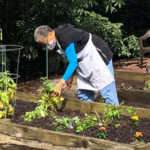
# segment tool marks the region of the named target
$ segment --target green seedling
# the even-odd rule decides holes
[[[46,78],[41,77],[43,78],[41,78],[43,85],[43,87],[38,90],[44,95],[42,95],[40,100],[38,102],[37,106],[34,110],[30,112],[26,112],[25,115],[24,120],[27,121],[31,121],[36,118],[39,118],[47,116],[53,114],[53,111],[55,111],[57,106],[59,102],[64,100],[64,98],[62,97],[57,96],[57,90],[51,85],[50,81]],[[56,96],[51,96],[54,95]]]
[[[150,90],[150,80],[149,80],[145,82],[145,85],[144,90]]]

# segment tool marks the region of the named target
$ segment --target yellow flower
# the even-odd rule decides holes
[[[8,115],[13,116],[14,114],[14,108],[11,106],[9,106],[9,108]]]
[[[0,119],[3,117],[3,113],[4,112],[0,111]]]
[[[4,107],[2,102],[0,100],[0,108],[3,108]]]
[[[12,92],[10,96],[11,99],[15,98],[14,97],[14,93]]]
[[[54,97],[53,100],[56,104],[58,100],[58,97]]]
[[[65,99],[62,97],[60,97],[60,101],[63,101]]]
[[[102,126],[102,127],[99,128],[99,130],[104,131],[106,130],[106,128]]]
[[[136,132],[136,137],[139,138],[137,137],[142,137],[142,135],[143,137],[142,132]]]
[[[132,116],[131,119],[134,120],[138,121],[138,116]]]

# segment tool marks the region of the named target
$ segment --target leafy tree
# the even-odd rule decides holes
[[[114,53],[115,58],[125,57],[129,57],[133,56],[135,57],[139,56],[139,49],[136,36],[143,34],[148,29],[150,20],[148,19],[149,15],[148,1],[133,0],[129,1],[125,0],[71,0],[50,0],[29,0],[31,1],[23,0],[16,0],[12,1],[6,0],[0,0],[0,25],[2,28],[4,37],[3,44],[19,44],[24,46],[24,49],[21,54],[21,70],[23,76],[29,76],[29,74],[34,74],[34,72],[36,76],[38,71],[44,71],[45,62],[42,61],[45,56],[44,48],[34,42],[33,34],[36,27],[40,25],[45,24],[49,25],[53,28],[60,24],[67,23],[71,23],[78,27],[88,31],[102,37],[109,45]],[[140,9],[140,15],[145,17],[141,17],[136,18],[136,17]],[[144,8],[144,3],[147,4]],[[30,63],[25,63],[28,61]],[[140,20],[140,22],[137,21]]]

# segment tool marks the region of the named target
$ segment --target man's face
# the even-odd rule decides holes
[[[47,39],[46,38],[42,36],[40,39],[40,41],[39,41],[41,44],[44,44],[45,46],[46,42],[48,42],[49,43],[51,40],[54,40],[54,42],[56,42],[56,36],[55,36],[55,33],[54,30],[52,32],[48,32],[48,38]],[[47,41],[48,40],[48,41]]]

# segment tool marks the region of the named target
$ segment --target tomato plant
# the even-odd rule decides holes
[[[0,118],[7,118],[7,116],[13,116],[14,112],[14,108],[13,105],[15,101],[15,97],[14,95],[16,92],[16,84],[12,78],[11,79],[11,74],[7,71],[5,72],[1,72],[0,75]]]
[[[42,93],[41,99],[38,102],[37,106],[34,110],[30,112],[26,112],[25,115],[24,120],[27,121],[32,121],[32,119],[44,117],[49,115],[53,113],[52,112],[56,109],[57,105],[59,102],[64,100],[64,98],[62,97],[57,96],[57,90],[52,86],[50,82],[46,77],[42,77],[41,79],[42,81],[43,87],[38,90]],[[56,96],[52,96],[52,95],[56,95]]]

